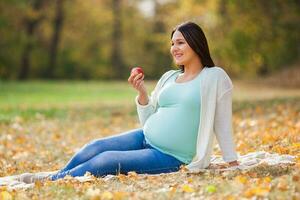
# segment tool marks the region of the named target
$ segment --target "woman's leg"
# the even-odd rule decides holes
[[[108,151],[104,152],[81,164],[70,170],[59,173],[52,176],[51,179],[54,180],[61,178],[67,175],[76,176],[83,176],[87,172],[89,172],[95,176],[104,176],[110,174],[115,174],[121,173],[125,174],[130,171],[134,171],[138,173],[147,173],[149,174],[166,173],[180,170],[180,165],[184,164],[184,163],[169,155],[163,153],[153,148],[145,148],[145,149],[125,151]]]
[[[115,150],[119,151],[132,150],[141,149],[143,145],[144,138],[143,129],[134,129],[120,134],[107,137],[91,141],[91,142],[83,146],[70,160],[67,164],[60,172],[67,171],[91,159],[96,156],[105,151],[110,151]]]

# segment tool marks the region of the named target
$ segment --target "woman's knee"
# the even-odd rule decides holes
[[[97,161],[103,165],[111,164],[115,163],[119,160],[120,154],[121,151],[106,151],[104,152],[103,152],[99,155],[98,156]]]
[[[83,145],[86,146],[94,145],[100,141],[102,139],[96,138],[98,139],[94,139],[90,140],[87,144]]]
[[[99,168],[105,170],[118,168],[121,165],[123,157],[121,154],[121,151],[106,151],[104,152],[103,152],[94,159],[93,158],[92,163],[90,163],[93,167],[94,168]]]

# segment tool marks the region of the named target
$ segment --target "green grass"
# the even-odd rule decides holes
[[[103,82],[85,81],[87,82],[79,81],[70,81],[66,82],[62,81],[53,82],[37,81],[31,82],[2,82],[0,85],[0,108],[9,107],[40,107],[68,105],[84,103],[87,104],[102,101],[109,102],[129,100],[137,93],[127,82]]]
[[[7,122],[16,117],[21,117],[25,119],[35,119],[42,115],[42,117],[63,119],[69,116],[73,112],[82,112],[81,116],[93,116],[101,114],[104,108],[111,109],[118,106],[134,106],[134,99],[138,92],[129,85],[127,81],[75,81],[40,81],[18,82],[9,81],[11,82],[0,82],[0,122]],[[263,101],[271,98],[271,102],[283,99],[298,99],[300,96],[300,90],[294,89],[273,88],[266,85],[259,85],[251,84],[240,81],[233,81],[234,85],[234,91],[233,95],[234,105],[234,110],[241,109],[253,105],[253,101]],[[152,91],[157,81],[146,81],[146,87],[149,93]]]
[[[102,108],[120,105],[134,105],[134,98],[137,94],[136,90],[130,86],[128,82],[112,82],[90,81],[32,81],[28,82],[4,82],[0,83],[0,122],[7,122],[16,117],[21,117],[25,119],[33,119],[41,115],[48,118],[57,118],[62,119],[67,117],[70,113],[70,111],[74,110],[89,114],[98,112],[101,113]],[[150,88],[153,87],[150,83]]]

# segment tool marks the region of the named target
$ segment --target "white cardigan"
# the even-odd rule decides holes
[[[197,172],[208,167],[210,163],[214,140],[214,135],[216,136],[221,150],[223,159],[226,162],[230,162],[238,159],[235,149],[235,145],[233,141],[232,130],[232,93],[233,85],[229,77],[223,69],[215,66],[216,67],[204,67],[200,73],[200,86],[201,104],[199,128],[198,127],[197,145],[196,154],[191,162],[185,167],[192,172]],[[148,94],[149,101],[147,105],[140,105],[138,101],[138,94],[135,99],[139,120],[142,126],[144,125],[149,116],[157,111],[157,105],[158,93],[168,79],[180,70],[170,70],[163,74],[161,78],[160,78],[150,96]]]

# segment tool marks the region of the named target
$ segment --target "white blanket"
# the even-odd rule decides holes
[[[224,169],[217,169],[221,171],[238,170],[246,170],[258,166],[263,163],[268,165],[291,164],[295,164],[294,160],[296,156],[288,155],[284,155],[286,154],[281,155],[276,153],[270,153],[263,151],[256,151],[258,152],[253,152],[240,156],[238,153],[238,162],[241,164],[238,166],[229,167]],[[34,187],[35,184],[30,181],[33,176],[35,180],[42,180],[46,178],[52,174],[56,173],[58,171],[53,171],[49,172],[29,173],[13,176],[9,176],[0,178],[0,186],[6,186],[8,190],[17,189],[26,189]],[[224,162],[221,156],[213,155],[211,160],[211,164],[220,164],[224,163]],[[93,180],[93,177],[89,175],[78,177],[73,178],[81,182],[84,182]],[[109,175],[103,180],[108,180],[114,175]],[[206,171],[211,169],[204,169],[200,171]]]

